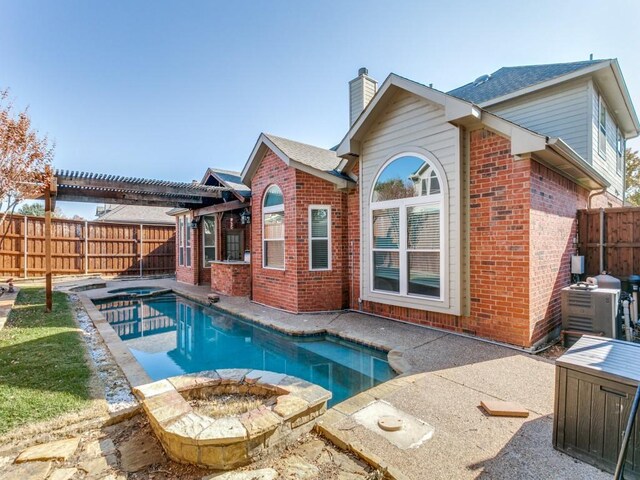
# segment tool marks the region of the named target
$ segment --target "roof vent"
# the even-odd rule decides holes
[[[486,74],[479,77],[474,80],[473,85],[476,86],[480,85],[486,82],[491,79],[491,74]]]
[[[368,75],[368,69],[364,67],[363,67],[358,70],[358,75]]]

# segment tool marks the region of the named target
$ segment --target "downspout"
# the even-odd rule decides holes
[[[599,226],[600,230],[599,243],[599,273],[604,273],[604,225],[605,216],[604,212],[604,208],[600,208],[599,217]]]
[[[588,196],[587,209],[591,211],[591,202],[593,197],[606,193],[606,188],[601,188],[603,189],[591,191]]]

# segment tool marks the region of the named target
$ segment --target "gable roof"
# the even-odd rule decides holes
[[[210,167],[207,170],[202,180],[202,184],[206,182],[209,176],[214,176],[222,185],[232,189],[234,193],[235,193],[245,198],[251,197],[251,189],[242,182],[240,172],[221,169]]]
[[[610,62],[607,58],[598,60],[551,64],[508,67],[503,67],[489,75],[479,77],[477,81],[472,82],[447,92],[451,95],[476,104],[481,104],[540,83],[554,79],[592,66]]]
[[[322,171],[329,172],[334,171],[339,165],[341,161],[334,150],[326,149],[303,143],[280,137],[270,134],[265,134],[281,151],[291,159],[297,162],[317,169]]]
[[[595,189],[609,186],[608,181],[588,164],[563,141],[557,138],[549,138],[480,108],[472,103],[399,76],[391,74],[350,129],[338,147],[337,154],[349,160],[342,171],[349,171],[352,165],[361,152],[361,141],[379,116],[391,101],[397,91],[403,90],[440,105],[444,109],[446,121],[455,125],[475,126],[481,124],[503,135],[511,140],[511,154],[515,156],[528,156],[532,154],[555,170],[589,189]]]
[[[102,210],[103,213],[97,214],[101,207],[98,207],[96,213],[97,219],[94,221],[103,222],[126,223],[145,224],[164,224],[171,225],[175,223],[174,219],[170,217],[168,213],[173,208],[161,207],[156,207],[141,205],[125,205],[107,204]]]
[[[241,174],[241,180],[246,184],[250,184],[261,160],[268,149],[272,151],[284,162],[289,166],[334,183],[342,189],[352,180],[340,173],[339,168],[345,161],[337,155],[335,150],[327,149],[268,134],[262,133],[259,138]]]
[[[362,136],[376,120],[378,114],[384,110],[391,100],[395,92],[402,90],[412,93],[436,104],[440,105],[444,108],[446,120],[452,122],[464,119],[479,118],[481,114],[481,109],[471,103],[401,76],[391,73],[385,80],[365,109],[351,127],[336,149],[339,156],[352,159],[360,154],[360,141]],[[349,163],[345,166],[349,169]]]

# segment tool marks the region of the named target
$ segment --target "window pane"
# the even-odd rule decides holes
[[[203,242],[204,246],[215,247],[216,240],[215,227],[215,219],[211,217],[203,217]]]
[[[311,269],[326,269],[329,267],[328,250],[328,240],[324,239],[320,240],[312,240],[311,257]]]
[[[186,266],[191,266],[191,248],[192,247],[188,246],[186,248]]]
[[[374,202],[408,198],[420,195],[421,170],[427,165],[425,161],[417,157],[411,156],[404,156],[395,160],[385,167],[378,177],[374,188],[372,201]]]
[[[438,207],[424,206],[416,206],[407,208],[407,248],[412,249],[425,249],[438,250],[440,247],[440,213]]]
[[[373,288],[377,290],[381,290],[393,292],[399,292],[399,281],[400,277],[399,266],[399,252],[373,252],[373,273],[374,275]]]
[[[180,246],[182,247],[179,247],[179,265],[184,265],[184,247]]]
[[[264,215],[264,238],[268,240],[269,239],[284,239],[284,212],[277,212],[275,213],[268,213]]]
[[[430,180],[430,194],[432,195],[441,193],[441,191],[439,181],[435,172],[432,172]]]
[[[241,237],[240,233],[228,233],[226,237],[226,246],[227,250],[226,254],[227,260],[237,261],[242,259],[241,250]]]
[[[204,250],[204,258],[205,266],[208,266],[209,262],[214,261],[215,259],[215,247],[205,247]]]
[[[408,293],[415,294],[438,297],[440,296],[440,253],[436,252],[408,252],[408,267],[409,271],[408,288]]]
[[[390,209],[374,210],[373,213],[373,224],[372,228],[373,232],[373,248],[399,248],[399,209],[397,208]]]
[[[327,209],[312,209],[311,212],[312,219],[311,220],[311,235],[314,239],[319,237],[324,238],[328,237],[328,213]]]
[[[284,268],[284,240],[278,241],[264,241],[265,249],[265,266],[269,267],[278,268]]]
[[[264,207],[269,207],[283,204],[283,196],[282,192],[280,188],[275,186],[270,187],[265,196],[264,203]]]

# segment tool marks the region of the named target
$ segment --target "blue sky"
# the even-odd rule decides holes
[[[57,141],[55,167],[184,181],[201,178],[208,165],[241,170],[261,130],[329,148],[339,141],[348,127],[347,84],[361,66],[367,66],[371,75],[381,82],[391,71],[445,91],[504,66],[586,60],[592,52],[596,58],[618,57],[636,108],[640,108],[640,55],[636,31],[640,10],[638,1],[538,1],[534,2],[492,1],[350,1],[328,2],[294,1],[215,2],[119,1],[0,1],[0,87],[10,87],[17,107],[29,106],[36,127]],[[66,214],[78,213],[91,219],[93,205],[61,204]],[[628,145],[640,148],[636,139]]]

